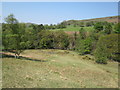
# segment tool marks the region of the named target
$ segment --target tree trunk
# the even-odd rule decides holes
[[[15,60],[17,58],[17,54],[15,52]]]
[[[16,60],[18,58],[19,58],[20,53],[16,52],[15,55]]]
[[[20,55],[18,52],[17,57],[19,60],[19,55]]]

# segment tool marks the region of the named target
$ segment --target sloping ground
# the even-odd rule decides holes
[[[91,19],[85,20],[80,20],[83,21],[104,21],[116,23],[118,22],[118,16],[113,16],[109,17],[104,17]]]
[[[118,63],[116,62],[110,62],[106,65],[101,65],[94,63],[94,57],[89,55],[85,56],[80,56],[76,53],[71,51],[61,50],[27,50],[23,52],[22,55],[26,56],[30,56],[40,60],[45,60],[48,62],[40,62],[32,61],[24,59],[17,59],[4,57],[3,60],[3,87],[6,88],[10,87],[15,88],[13,87],[20,88],[65,88],[117,88],[118,86]]]
[[[78,27],[75,27],[71,25],[72,26],[67,26],[67,28],[59,29],[49,30],[51,31],[55,31],[53,32],[61,30],[65,32],[66,34],[71,35],[76,34],[74,33],[79,34],[79,30],[81,30],[81,28],[82,28],[86,31],[88,32],[92,32],[94,29],[94,27],[80,27],[76,26]]]
[[[2,89],[2,59],[0,58],[0,89]],[[0,56],[1,57],[1,56]]]
[[[74,33],[79,34],[79,31],[65,31],[66,34],[71,35],[76,34]]]
[[[113,23],[118,23],[118,16],[109,16],[111,17],[107,17],[95,18],[91,19],[79,20],[75,20],[73,21],[83,22],[96,21],[105,21]],[[66,22],[71,22],[73,20],[69,20]]]

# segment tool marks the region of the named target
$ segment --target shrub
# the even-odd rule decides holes
[[[40,32],[39,35],[41,38],[39,43],[39,47],[41,48],[48,49],[67,49],[69,45],[69,38],[67,34],[63,31],[57,31],[55,32],[47,31],[44,30]]]
[[[119,55],[118,54],[120,53],[118,49],[119,45],[120,45],[118,41],[118,36],[120,35],[116,34],[109,34],[111,35],[107,35],[100,38],[97,44],[97,46],[94,54],[96,58],[96,62],[104,63],[105,62],[109,59],[117,61],[120,61]]]
[[[69,36],[63,31],[57,31],[55,32],[54,33],[54,45],[53,43],[54,47],[54,48],[59,49],[67,49],[69,45]]]
[[[92,38],[89,37],[85,39],[79,39],[77,40],[76,49],[80,54],[90,54],[92,49],[92,45],[93,41]]]
[[[114,29],[116,30],[113,32],[120,34],[120,23],[116,23],[118,24],[115,24]]]
[[[103,30],[103,26],[102,22],[97,22],[94,26],[95,32],[97,33]]]
[[[97,45],[97,49],[96,49],[94,54],[96,59],[96,62],[102,64],[107,64],[107,57],[106,52],[106,48],[102,42],[101,44],[100,40]]]
[[[105,26],[104,31],[106,34],[111,34],[112,30],[112,25],[109,23],[108,22]]]

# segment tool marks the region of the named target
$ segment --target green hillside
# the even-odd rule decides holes
[[[94,59],[93,56],[88,55],[82,56],[78,55],[76,52],[64,50],[51,50],[46,49],[48,50],[43,49],[45,50],[25,50],[22,54],[22,55],[27,56],[31,56],[32,59],[23,58],[19,59],[3,57],[3,88],[117,88],[118,86],[118,63],[116,62],[108,62],[108,64],[106,65],[102,65],[94,63]],[[46,61],[44,62],[42,62],[38,60]],[[34,61],[37,60],[39,61]]]
[[[82,28],[87,31],[90,31],[94,29],[93,27],[79,27],[77,26],[75,27],[72,25],[68,26],[66,28],[60,29],[54,29],[50,31],[56,31],[60,30],[67,31],[78,31]]]

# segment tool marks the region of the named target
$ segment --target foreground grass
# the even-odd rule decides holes
[[[14,88],[15,87],[20,88],[24,87],[29,88],[114,88],[118,87],[118,63],[116,62],[110,62],[106,65],[101,65],[94,63],[93,58],[91,55],[90,58],[92,60],[86,60],[88,59],[84,57],[86,56],[80,56],[76,53],[71,51],[59,50],[27,50],[23,52],[22,55],[32,56],[36,59],[43,60],[47,62],[42,62],[32,61],[24,59],[4,58],[3,59],[3,88],[7,88],[10,87]]]

